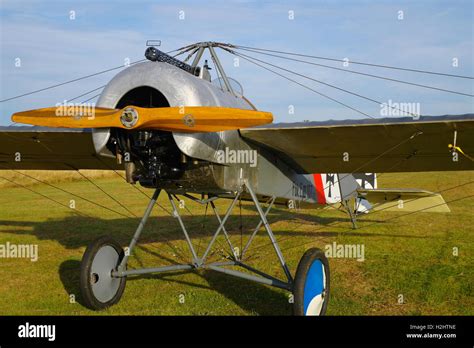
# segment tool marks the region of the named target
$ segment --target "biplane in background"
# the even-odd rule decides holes
[[[127,277],[143,274],[203,268],[284,289],[294,293],[294,314],[299,315],[323,315],[327,309],[330,285],[329,261],[319,248],[306,250],[294,274],[290,271],[266,217],[273,205],[292,205],[319,208],[331,205],[343,206],[356,228],[356,215],[369,209],[420,210],[445,213],[450,210],[440,194],[414,189],[385,189],[377,187],[375,173],[473,170],[474,164],[468,154],[474,152],[474,120],[420,121],[342,125],[288,127],[268,126],[272,121],[272,114],[258,110],[243,94],[239,84],[226,75],[214,48],[219,47],[231,53],[234,46],[212,42],[202,42],[181,48],[181,53],[189,52],[188,59],[183,62],[153,47],[148,47],[145,55],[148,60],[134,64],[117,74],[103,90],[92,114],[80,111],[58,113],[58,107],[47,108],[16,113],[11,117],[14,122],[47,127],[30,130],[9,128],[0,133],[0,163],[2,169],[76,170],[85,169],[125,170],[127,182],[155,190],[127,249],[123,249],[111,236],[101,237],[88,246],[82,260],[80,281],[83,298],[88,307],[99,310],[117,303],[123,294]],[[166,194],[189,247],[190,263],[142,269],[127,269],[127,263],[161,192]],[[219,225],[203,254],[198,255],[176,205],[178,196],[212,207]],[[246,264],[244,258],[252,241],[262,227],[268,235],[286,278],[277,279]],[[239,252],[234,247],[225,226],[239,200],[251,201],[258,212],[260,221],[251,234],[244,248]],[[207,262],[217,236],[225,236],[231,257],[220,262]],[[215,63],[220,85],[212,83],[208,64],[200,62],[206,49]],[[220,216],[215,207],[216,199],[227,199],[231,201],[224,215]],[[14,160],[19,153],[22,161]],[[185,61],[195,57],[190,64]]]

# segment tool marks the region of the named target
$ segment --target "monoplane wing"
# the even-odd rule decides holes
[[[0,127],[0,169],[30,169],[53,170],[98,169],[120,169],[113,158],[98,157],[95,151],[92,138],[92,132],[88,129],[76,129],[72,130],[60,129],[54,129],[34,127]]]
[[[256,128],[239,130],[244,139],[272,150],[291,163],[299,173],[332,173],[441,171],[474,170],[474,118],[455,121],[431,121],[392,123],[317,126],[285,128]]]

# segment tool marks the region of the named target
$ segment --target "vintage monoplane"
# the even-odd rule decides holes
[[[294,314],[299,315],[320,315],[326,312],[329,297],[330,273],[328,260],[320,249],[313,248],[304,253],[294,274],[290,271],[266,217],[273,205],[292,205],[318,208],[330,205],[344,206],[355,228],[357,214],[365,209],[450,211],[440,194],[414,189],[381,189],[377,187],[375,172],[453,171],[474,169],[473,161],[467,154],[474,152],[474,120],[416,121],[397,123],[380,123],[291,127],[265,126],[273,122],[272,114],[260,111],[244,96],[238,84],[226,75],[214,48],[218,47],[232,53],[233,45],[210,42],[202,42],[184,47],[181,52],[189,52],[188,59],[181,61],[151,46],[146,49],[147,60],[131,65],[116,75],[103,90],[93,112],[62,110],[54,107],[15,113],[11,118],[14,122],[47,127],[22,130],[8,129],[0,132],[0,164],[2,169],[29,169],[62,170],[96,169],[125,170],[127,182],[155,190],[128,247],[124,248],[111,237],[101,237],[88,246],[82,259],[80,286],[87,307],[98,310],[117,304],[123,294],[127,277],[142,274],[204,268],[287,290],[294,294]],[[181,228],[190,251],[190,261],[185,264],[139,269],[127,269],[127,263],[162,190],[166,192],[173,214]],[[176,204],[176,196],[211,206],[219,224],[203,254],[198,255]],[[245,253],[262,226],[268,235],[286,278],[282,280],[253,268],[244,262]],[[239,200],[251,201],[258,212],[260,221],[251,234],[244,249],[239,252],[232,244],[225,226]],[[232,257],[221,262],[208,262],[208,257],[219,234],[224,236]],[[219,84],[211,83],[210,66],[202,62],[204,51],[209,54],[219,75]],[[231,200],[225,215],[220,216],[215,207],[216,199]]]

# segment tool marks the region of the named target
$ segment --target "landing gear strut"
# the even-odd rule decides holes
[[[156,189],[134,234],[126,253],[122,249],[119,244],[108,237],[104,237],[97,240],[88,247],[83,257],[81,269],[81,291],[86,304],[91,309],[100,310],[115,304],[120,300],[125,287],[126,277],[141,274],[169,272],[180,270],[207,269],[290,291],[294,293],[294,314],[299,315],[323,315],[326,311],[329,295],[329,266],[327,260],[320,249],[311,249],[306,252],[300,261],[296,275],[296,279],[293,278],[266,217],[274,204],[275,196],[270,199],[266,211],[263,210],[257,197],[250,185],[245,182],[236,193],[224,216],[221,218],[213,202],[219,197],[211,197],[207,199],[198,199],[189,195],[184,196],[200,204],[210,204],[215,215],[219,225],[203,254],[198,256],[171,193],[167,193],[172,209],[173,216],[177,219],[186,240],[190,253],[190,263],[158,267],[127,270],[127,262],[155,205],[161,190]],[[228,235],[225,225],[235,206],[241,197],[244,191],[248,192],[257,210],[260,220],[247,242],[241,253],[237,253]],[[286,278],[282,280],[251,267],[244,262],[244,256],[262,225],[267,233]],[[213,245],[220,233],[224,235],[232,256],[224,262],[206,262]],[[227,268],[230,266],[236,266],[247,271]]]

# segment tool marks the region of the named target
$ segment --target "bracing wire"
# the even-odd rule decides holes
[[[101,89],[105,87],[107,85],[103,85],[103,86],[98,87],[94,89],[88,91],[82,94],[70,99],[65,99],[69,102],[73,101],[89,94],[96,91]]]
[[[109,69],[104,70],[91,74],[70,80],[60,83],[39,89],[25,93],[15,96],[0,100],[0,102],[4,102],[12,100],[44,91],[65,85],[71,83],[86,79],[92,77],[112,71],[125,67],[124,65],[120,65]],[[130,63],[130,65],[145,61],[147,59],[142,59],[144,60],[141,60]]]
[[[82,177],[85,179],[107,196],[112,200],[115,202],[126,211],[133,217],[137,217],[137,215],[133,212],[125,205],[108,193],[101,187],[97,184],[90,178],[83,173],[78,170],[76,172]]]
[[[98,97],[102,94],[100,93],[98,94],[97,94],[81,102],[81,103],[85,103]]]
[[[86,79],[92,77],[96,76],[112,71],[132,65],[146,61],[148,59],[142,59],[137,61],[132,62],[126,65],[122,65],[107,69],[94,73],[77,78],[60,83],[39,89],[11,97],[1,100],[0,99],[0,103],[20,98],[26,96],[58,87],[71,83]],[[178,50],[172,50],[165,53],[172,53]]]
[[[355,61],[350,61],[350,64],[355,64],[387,69],[391,69],[419,73],[450,77],[457,78],[470,79],[474,79],[474,77],[470,76],[451,74],[432,71],[417,69],[400,67],[385,65]],[[289,52],[267,49],[238,45],[233,45],[234,48],[243,48],[269,52],[291,55],[316,59],[333,61],[342,62],[347,62],[347,60],[319,56],[304,54]]]
[[[383,105],[383,103],[374,99],[346,89],[325,82],[305,75],[286,68],[264,61],[257,58],[253,57],[240,53],[232,52],[235,54],[258,61],[262,63],[279,69],[298,76],[324,85],[334,89],[340,90],[341,91],[371,102],[375,103],[379,105]],[[391,108],[412,116],[416,117],[420,116],[410,112],[406,110],[403,110],[394,106],[387,104],[387,107]]]
[[[238,53],[233,53],[238,56],[239,56],[245,60],[262,68],[279,76],[296,84],[317,94],[335,102],[347,108],[357,112],[358,113],[373,119],[377,119],[372,116],[362,111],[331,97],[316,90],[291,78],[277,72],[276,71],[266,67],[252,60],[246,58],[242,56]]]
[[[129,216],[108,207],[77,194],[71,192],[61,188],[61,187],[52,184],[27,174],[14,169],[4,168],[5,169],[12,170],[12,171],[21,175],[29,178],[42,184],[44,184],[58,190],[62,192],[73,196],[83,200],[89,203],[97,206],[107,210],[123,217],[128,218],[129,218]]]
[[[417,87],[440,91],[465,96],[474,97],[474,94],[472,94],[456,91],[451,90],[438,87],[421,84],[416,83],[387,77],[357,71],[348,69],[331,66],[293,58],[269,53],[262,52],[250,49],[242,48],[242,50],[264,55],[275,57],[292,61],[299,62],[312,65],[326,68],[360,75],[390,81],[409,85]]]
[[[63,203],[43,194],[30,188],[26,186],[9,179],[2,176],[0,176],[0,179],[2,179],[15,185],[25,189],[29,191],[55,203],[71,211],[71,207]],[[80,215],[85,217],[94,218],[94,217],[86,213],[84,213],[74,208],[74,212]]]
[[[358,228],[360,229],[365,228],[374,225],[406,216],[430,209],[441,205],[450,203],[459,200],[469,198],[474,196],[472,195],[458,199],[456,199],[446,202],[425,208],[417,210],[380,221],[375,222],[371,224],[364,226]],[[468,181],[470,182],[465,182],[459,185],[456,185],[437,192],[438,194],[474,183],[474,181]],[[254,252],[272,244],[273,243],[265,243],[267,244],[262,244],[249,249],[254,251]],[[391,206],[386,207],[369,213],[368,215],[376,214],[391,208]],[[336,225],[346,222],[344,221],[337,221],[335,223],[323,226],[322,228],[333,227]],[[290,249],[295,247],[302,246],[309,243],[303,243],[291,246],[282,250]],[[286,237],[278,240],[278,243],[285,241],[290,239],[290,237]],[[265,254],[265,252],[262,254],[257,256],[251,257],[254,260],[261,257]],[[409,201],[415,201],[420,199],[423,197],[418,197],[420,198],[415,198]],[[296,231],[297,228],[303,224],[297,224],[299,225],[291,231]],[[321,229],[317,229],[312,231],[315,232]]]

